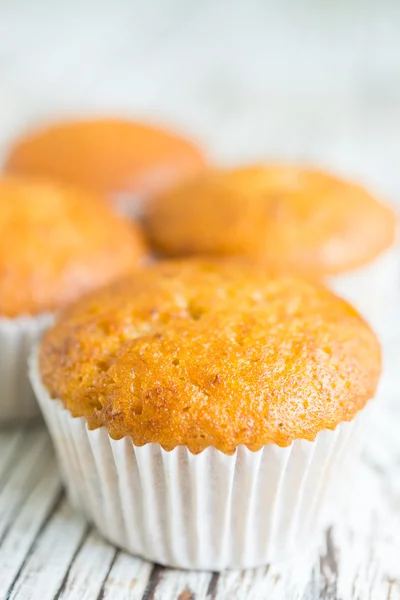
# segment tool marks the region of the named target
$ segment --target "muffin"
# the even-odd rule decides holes
[[[95,190],[105,194],[114,201],[123,212],[131,213],[139,203],[153,193],[194,174],[205,167],[204,156],[194,143],[174,133],[142,123],[119,119],[102,119],[74,121],[57,123],[27,135],[17,142],[6,159],[5,168],[6,172],[32,176],[44,176],[67,183]]]
[[[395,247],[396,218],[394,212],[361,187],[319,170],[296,166],[257,166],[228,171],[214,171],[193,179],[185,184],[158,196],[148,207],[144,221],[150,241],[160,254],[168,256],[201,255],[224,256],[240,255],[259,262],[271,260],[324,280],[338,293],[352,302],[371,320],[382,313],[382,306],[399,281],[398,251]]]
[[[39,180],[34,181],[8,177],[0,180],[0,343],[3,349],[0,358],[0,421],[32,416],[40,414],[26,375],[26,362],[31,343],[51,321],[54,312],[79,296],[130,272],[141,260],[145,251],[141,235],[134,224],[128,223],[116,216],[102,199],[89,193]]]
[[[351,306],[322,286],[284,272],[249,265],[188,260],[147,265],[129,277],[83,299],[67,308],[53,327],[47,331],[30,364],[31,380],[52,436],[71,503],[86,514],[106,538],[118,546],[154,562],[183,568],[212,569],[251,567],[278,560],[314,542],[330,513],[331,486],[344,492],[345,467],[357,456],[364,428],[363,407],[374,396],[380,372],[380,346],[373,332]]]

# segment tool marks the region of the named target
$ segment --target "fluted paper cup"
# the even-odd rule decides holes
[[[346,487],[344,481],[351,458],[358,456],[364,419],[361,415],[352,422],[341,425],[334,431],[322,431],[313,443],[299,439],[286,448],[268,444],[255,453],[240,445],[234,455],[226,455],[213,447],[193,456],[183,445],[168,452],[154,442],[138,448],[129,437],[113,441],[104,427],[89,431],[85,418],[73,418],[59,400],[51,399],[41,381],[35,353],[30,362],[31,381],[52,436],[65,485],[72,504],[88,518],[109,541],[131,553],[160,564],[182,568],[216,570],[253,567],[285,559],[300,548],[302,553],[316,544],[330,513],[331,506],[336,500],[330,489],[333,484],[343,491]]]
[[[380,332],[387,326],[387,312],[393,309],[400,300],[400,244],[398,243],[369,265],[339,276],[329,278],[328,285],[334,292],[348,301],[357,309],[372,326]]]
[[[29,419],[40,415],[40,410],[28,378],[27,369],[28,358],[33,345],[39,338],[43,332],[52,322],[53,318],[51,314],[44,314],[37,316],[23,316],[15,318],[0,317],[0,423],[21,419]]]

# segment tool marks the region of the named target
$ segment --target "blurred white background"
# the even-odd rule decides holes
[[[17,132],[59,116],[78,114],[123,114],[167,123],[199,138],[212,157],[228,163],[264,158],[311,161],[360,179],[391,199],[400,200],[400,1],[343,0],[270,2],[263,0],[95,0],[60,2],[52,0],[3,0],[0,4],[0,152]]]

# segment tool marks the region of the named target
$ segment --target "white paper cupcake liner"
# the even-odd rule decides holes
[[[15,318],[0,317],[0,424],[15,420],[33,418],[41,414],[27,375],[27,361],[33,345],[39,338],[45,329],[52,323],[53,317],[49,314],[43,314],[38,316],[23,316]]]
[[[338,295],[349,301],[378,332],[384,330],[388,323],[387,312],[393,309],[400,302],[400,244],[397,243],[383,255],[369,265],[342,275],[329,278],[328,283],[329,287]]]
[[[241,445],[231,457],[211,447],[196,456],[181,446],[167,453],[155,442],[138,448],[129,437],[117,441],[110,438],[106,429],[88,430],[85,418],[73,418],[59,400],[51,400],[40,380],[35,353],[30,362],[31,381],[53,439],[65,485],[72,504],[86,515],[109,541],[131,553],[160,564],[183,568],[213,570],[253,567],[285,559],[301,548],[302,553],[316,544],[336,502],[331,486],[342,492],[350,487],[346,479],[347,467],[358,458],[365,418],[361,414],[352,422],[341,425],[334,431],[322,431],[313,443],[298,439],[287,449],[269,444],[256,453]]]

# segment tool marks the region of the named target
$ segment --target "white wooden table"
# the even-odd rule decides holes
[[[395,0],[337,0],[333,2],[246,0],[92,0],[57,3],[47,0],[2,0],[0,7],[0,154],[17,132],[40,121],[71,114],[119,113],[168,123],[198,137],[214,159],[227,163],[271,158],[314,162],[356,177],[397,201],[400,197],[399,159],[400,155],[400,3]],[[400,310],[388,316],[389,332],[385,340],[386,370],[374,435],[359,470],[359,479],[349,491],[351,502],[341,522],[328,531],[309,570],[289,565],[239,573],[190,573],[163,569],[127,555],[106,544],[68,505],[63,494],[51,446],[44,428],[23,428],[0,432],[0,600],[106,599],[187,600],[270,600],[328,600],[400,599],[400,389]]]

